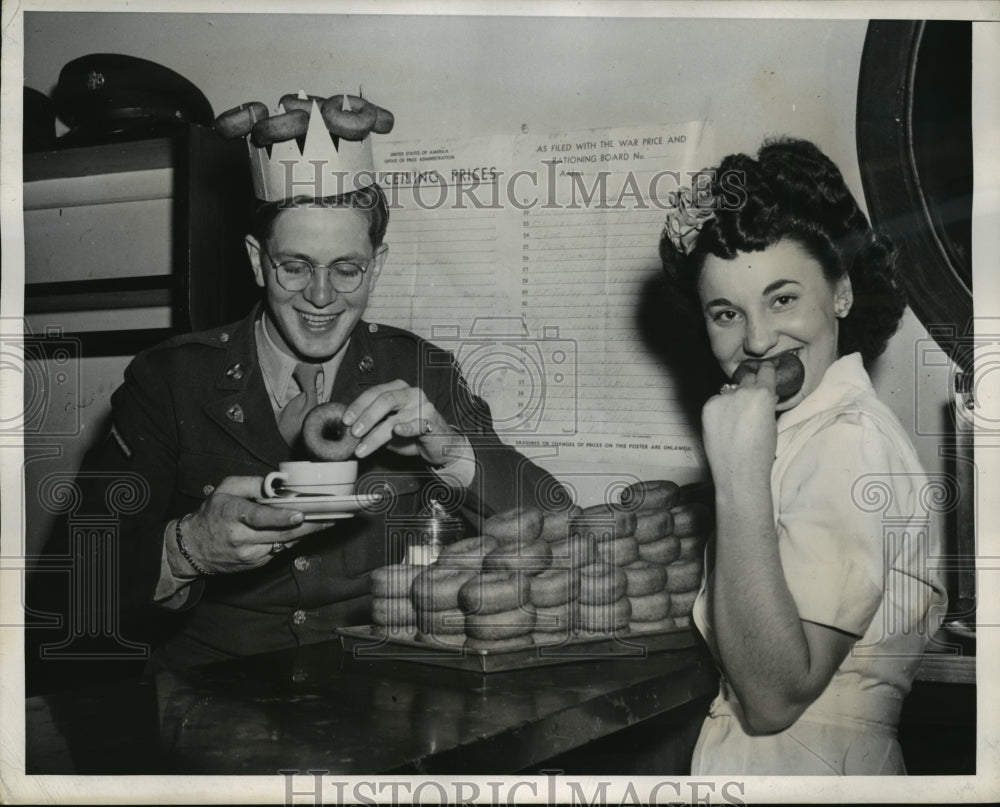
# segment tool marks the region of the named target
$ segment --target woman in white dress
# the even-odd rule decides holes
[[[706,574],[694,611],[695,622],[718,661],[722,682],[695,748],[692,774],[905,774],[896,732],[900,711],[927,642],[943,615],[947,598],[929,560],[940,555],[940,538],[926,509],[927,479],[908,437],[892,412],[876,398],[866,368],[884,349],[905,307],[889,242],[873,232],[835,165],[812,144],[798,139],[767,142],[756,156],[732,155],[675,200],[660,244],[674,314],[695,311],[691,321],[729,382],[706,402],[702,414],[704,446],[715,486],[717,531],[707,550]]]

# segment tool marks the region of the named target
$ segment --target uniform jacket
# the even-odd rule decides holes
[[[359,492],[386,485],[391,493],[376,513],[364,512],[306,538],[264,566],[251,571],[199,578],[180,612],[152,605],[159,576],[164,528],[170,520],[195,510],[227,475],[262,476],[294,456],[280,435],[257,360],[253,323],[259,309],[235,324],[175,338],[138,356],[126,370],[124,383],[112,396],[112,432],[88,457],[84,468],[130,471],[146,481],[142,506],[121,519],[119,531],[120,606],[132,614],[158,611],[158,617],[142,621],[155,625],[153,669],[173,668],[330,639],[334,627],[369,623],[369,572],[377,566],[400,561],[407,522],[433,498],[441,499],[465,516],[471,535],[483,517],[514,506],[538,503],[538,493],[557,484],[549,475],[498,439],[487,404],[470,392],[450,354],[406,331],[362,321],[356,326],[336,378],[331,400],[349,404],[368,386],[399,379],[423,389],[445,420],[467,435],[475,451],[478,471],[468,489],[449,488],[418,458],[401,457],[384,449],[359,462]]]

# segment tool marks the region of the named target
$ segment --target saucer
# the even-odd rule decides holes
[[[353,517],[353,513],[365,507],[379,503],[383,498],[376,494],[366,495],[308,495],[286,496],[270,498],[260,497],[253,500],[260,504],[302,512],[307,521],[333,520]]]
[[[282,485],[274,488],[274,498],[281,498],[306,497],[310,498],[335,496],[340,497],[354,495],[355,482],[339,485],[324,485],[286,487]],[[342,488],[340,491],[330,489]]]

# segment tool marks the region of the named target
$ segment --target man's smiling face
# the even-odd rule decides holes
[[[246,239],[257,285],[265,289],[267,325],[277,344],[289,354],[302,360],[325,361],[342,350],[356,324],[362,317],[385,258],[386,246],[373,249],[368,230],[368,220],[364,212],[348,207],[294,207],[279,213],[273,224],[270,236],[263,245],[251,236]],[[310,284],[300,291],[287,291],[277,280],[275,265],[294,259],[304,260],[321,267],[340,261],[352,261],[370,265],[356,290],[348,293],[339,292],[333,287],[329,270],[321,268],[314,271]]]

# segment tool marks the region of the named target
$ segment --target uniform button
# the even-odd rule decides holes
[[[359,363],[359,371],[366,374],[372,372],[375,368],[375,362],[371,356],[365,355]]]
[[[239,404],[234,404],[226,410],[226,416],[231,420],[238,423],[242,423],[244,420],[244,414],[242,408]]]
[[[207,496],[211,495],[214,491],[214,486],[210,484],[206,484],[203,488],[203,495]]]
[[[240,363],[236,363],[226,369],[226,375],[231,378],[238,381],[241,380],[244,375],[244,371],[242,366]]]
[[[295,611],[292,616],[292,620],[294,625],[299,625],[303,624],[306,620],[307,616],[305,611],[300,609]]]
[[[308,569],[310,564],[308,557],[304,556],[299,556],[294,559],[294,567],[299,571],[304,571]]]
[[[370,323],[368,327],[370,333],[375,333],[378,331],[379,327],[377,323]]]
[[[224,343],[228,342],[230,338],[230,335],[226,332],[224,332],[219,335],[219,340]]]

